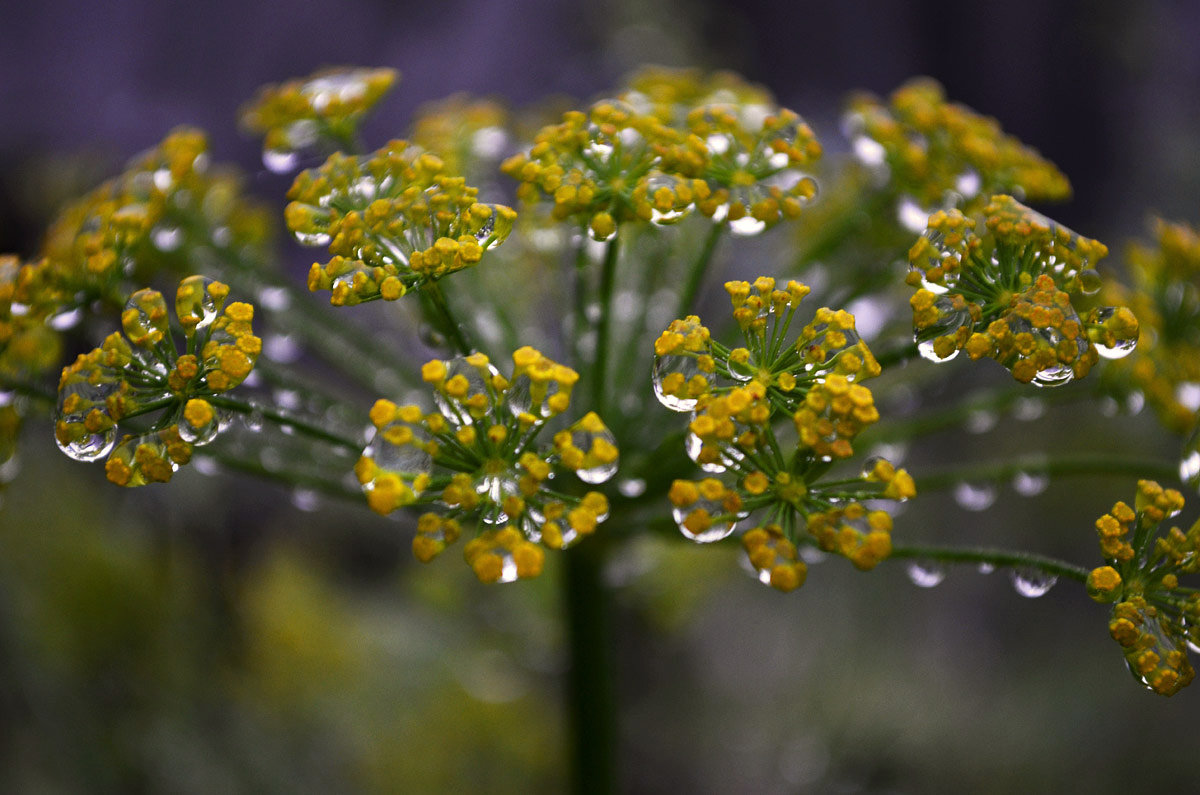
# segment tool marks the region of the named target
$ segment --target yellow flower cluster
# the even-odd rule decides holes
[[[744,534],[743,543],[762,581],[786,591],[801,585],[805,566],[798,558],[797,547],[806,543],[845,556],[861,568],[870,568],[890,551],[890,520],[885,513],[867,512],[858,501],[872,498],[904,500],[916,494],[912,478],[883,459],[873,459],[858,479],[824,483],[820,480],[833,461],[853,456],[852,439],[879,418],[872,394],[860,381],[880,373],[879,364],[854,330],[853,315],[822,307],[791,344],[787,342],[790,323],[809,287],[794,281],[779,290],[774,279],[762,276],[752,283],[736,281],[725,284],[746,346],[730,350],[714,340],[696,316],[676,321],[656,340],[654,382],[660,401],[671,410],[693,412],[685,447],[689,456],[707,473],[732,475],[732,484],[711,476],[698,481],[675,480],[668,494],[680,532],[695,541],[710,542],[725,538],[754,511],[762,511],[767,521]],[[776,419],[790,415],[796,438],[782,438]],[[719,387],[718,376],[735,383]]]
[[[123,333],[110,333],[101,346],[81,355],[61,373],[55,419],[55,436],[60,449],[76,460],[93,461],[107,456],[106,473],[110,481],[126,487],[168,481],[173,471],[190,459],[192,447],[212,441],[221,429],[221,419],[210,400],[242,383],[251,372],[263,345],[252,329],[253,306],[242,302],[226,302],[229,290],[225,284],[194,275],[182,281],[176,293],[175,314],[185,336],[181,348],[171,334],[167,304],[161,293],[147,289],[133,293],[122,315]],[[116,439],[120,422],[158,412],[150,427]]]
[[[1130,352],[1138,336],[1138,321],[1126,307],[1098,307],[1081,320],[1071,297],[1093,295],[1102,283],[1092,264],[1108,252],[1102,243],[1079,236],[1015,201],[1011,196],[994,196],[978,222],[958,210],[938,211],[930,217],[927,230],[910,249],[908,283],[918,288],[910,300],[920,355],[937,362],[949,360],[965,349],[972,359],[990,357],[1009,369],[1016,380],[1041,386],[1057,386],[1086,375],[1101,355],[1115,357]]]
[[[264,162],[271,170],[279,172],[291,171],[297,160],[296,152],[324,144],[335,149],[354,140],[361,119],[399,79],[399,73],[392,69],[340,67],[321,70],[305,78],[262,87],[255,99],[240,111],[241,124],[249,131],[264,136]]]
[[[1133,508],[1121,501],[1095,523],[1101,551],[1108,564],[1092,570],[1087,579],[1088,594],[1098,602],[1113,604],[1109,625],[1110,634],[1121,647],[1130,671],[1142,684],[1161,695],[1171,696],[1191,682],[1195,674],[1186,652],[1200,646],[1200,590],[1180,585],[1180,575],[1194,575],[1200,568],[1200,521],[1185,532],[1176,526],[1164,531],[1160,525],[1180,513],[1185,503],[1179,491],[1162,488],[1157,482],[1140,480]]]
[[[867,166],[886,169],[892,189],[913,199],[922,207],[955,206],[977,208],[995,193],[1017,194],[1033,201],[1055,201],[1069,199],[1071,189],[1067,178],[1050,162],[1012,136],[1005,134],[994,119],[980,115],[966,106],[947,101],[942,87],[930,78],[916,78],[896,89],[886,103],[873,95],[860,94],[851,99],[844,121],[857,156]]]
[[[285,209],[286,224],[300,243],[326,247],[334,257],[324,265],[314,263],[307,278],[310,291],[330,290],[333,305],[352,305],[375,299],[395,300],[413,288],[478,263],[486,250],[505,242],[517,214],[506,206],[477,202],[477,189],[466,185],[463,178],[447,174],[443,160],[405,141],[396,140],[369,156],[357,157],[335,153],[320,168],[299,173],[287,196],[291,201]]]
[[[614,99],[602,100],[584,111],[570,110],[559,124],[547,126],[538,133],[530,150],[505,160],[501,170],[521,182],[517,195],[530,204],[543,197],[553,202],[553,218],[574,220],[587,227],[595,240],[609,240],[622,222],[676,223],[695,209],[738,234],[755,234],[785,218],[795,218],[816,193],[816,183],[801,170],[820,157],[821,148],[811,129],[795,112],[773,106],[768,94],[724,73],[707,80],[698,73],[655,69],[634,76],[630,88]]]
[[[1165,426],[1174,433],[1186,434],[1196,426],[1197,412],[1200,408],[1200,232],[1190,225],[1157,219],[1153,226],[1153,241],[1132,243],[1127,252],[1130,289],[1113,285],[1109,293],[1114,300],[1127,301],[1141,324],[1143,344],[1114,370],[1128,382],[1128,388],[1139,390]]]
[[[482,582],[508,581],[541,573],[543,546],[559,550],[592,533],[609,512],[605,495],[592,490],[579,497],[550,488],[556,467],[572,471],[583,483],[600,484],[616,474],[619,455],[614,436],[593,411],[554,435],[551,445],[537,443],[548,421],[567,411],[577,373],[527,346],[514,352],[512,378],[505,378],[480,352],[448,361],[432,360],[422,367],[422,377],[433,389],[438,411],[426,413],[419,407],[378,400],[369,414],[376,433],[354,468],[370,508],[384,515],[404,506],[437,504],[444,512],[423,514],[412,547],[418,560],[429,561],[460,535],[463,519],[473,519],[486,528],[465,547],[466,558]]]

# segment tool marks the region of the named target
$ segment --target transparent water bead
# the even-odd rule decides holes
[[[1191,433],[1184,443],[1179,468],[1179,476],[1181,481],[1194,490],[1200,491],[1200,424]]]
[[[1032,567],[1018,567],[1010,570],[1010,578],[1017,593],[1027,598],[1037,598],[1046,594],[1057,582],[1057,576],[1053,575]]]
[[[1098,354],[1102,357],[1108,359],[1120,359],[1126,357],[1137,348],[1137,335],[1127,339],[1115,340],[1114,345],[1110,346],[1098,341],[1093,343]],[[1117,307],[1108,306],[1097,309],[1094,314],[1094,323],[1104,323],[1114,316],[1118,311]]]
[[[746,237],[758,235],[767,228],[765,222],[748,214],[740,218],[729,222],[728,226],[731,233],[737,236]]]
[[[583,454],[575,471],[576,476],[585,483],[596,484],[606,482],[616,474],[619,464],[619,458],[615,435],[603,423],[595,413],[589,413],[568,430],[569,436],[570,448]],[[555,445],[559,444],[558,437]]]
[[[108,456],[115,446],[117,439],[117,432],[114,427],[97,433],[89,433],[65,443],[56,438],[56,444],[63,453],[74,460],[82,462],[92,462]]]
[[[918,352],[921,357],[929,361],[936,363],[941,363],[950,361],[957,357],[960,351],[956,348],[951,351],[945,356],[939,356],[935,349],[935,340],[924,340],[918,342]]]
[[[1014,475],[1012,483],[1013,489],[1022,496],[1035,496],[1043,492],[1049,484],[1049,476],[1044,473],[1040,473],[1021,471]]]
[[[198,330],[208,327],[215,321],[224,301],[218,302],[209,289],[217,282],[211,278],[200,276],[190,276],[181,281],[176,294],[175,308],[177,317],[186,326]]]
[[[184,233],[180,227],[161,225],[155,227],[151,232],[151,241],[156,248],[163,252],[168,253],[177,250],[183,241]]]
[[[179,436],[185,441],[195,446],[207,445],[216,439],[225,426],[223,419],[218,411],[213,410],[209,421],[196,428],[186,420],[187,415],[185,410],[185,418],[178,423]]]
[[[652,383],[656,398],[664,407],[677,412],[689,412],[695,409],[699,397],[715,383],[716,377],[714,372],[705,372],[701,370],[695,357],[670,354],[656,357],[653,364]]]
[[[297,151],[280,149],[264,149],[262,156],[262,161],[265,168],[275,174],[286,174],[295,170],[299,163],[300,156]]]
[[[698,510],[704,510],[714,517],[720,515],[723,509],[720,503],[702,499],[685,509],[677,507],[673,509],[673,518],[683,535],[690,540],[699,543],[713,543],[721,540],[732,534],[737,525],[737,518],[717,519],[707,528],[697,533],[693,532],[685,524],[692,513]]]
[[[685,439],[685,450],[689,458],[699,466],[704,472],[716,474],[724,472],[731,466],[735,465],[742,455],[733,449],[717,450],[711,447],[706,450],[702,438],[689,431]]]
[[[494,475],[487,475],[480,479],[475,486],[476,492],[495,507],[491,510],[484,510],[481,515],[481,521],[490,525],[502,525],[510,521],[510,516],[501,508],[506,497],[521,495],[518,481],[510,471]]]
[[[469,425],[486,410],[479,407],[491,407],[493,391],[490,381],[499,376],[499,370],[489,363],[480,368],[468,362],[466,358],[460,356],[446,362],[446,384],[460,377],[466,380],[466,389],[458,396],[449,396],[440,389],[434,391],[434,399],[440,412],[454,424]],[[487,374],[486,381],[483,373]]]
[[[363,450],[362,457],[371,458],[380,469],[409,477],[430,473],[432,469],[432,459],[429,453],[413,444],[395,444],[389,440],[389,430],[401,423],[394,423],[375,435]],[[414,434],[418,433],[414,428]]]
[[[327,246],[331,242],[332,238],[329,234],[321,232],[307,232],[293,229],[292,234],[295,240],[302,245],[309,246],[320,247]]]
[[[987,510],[996,501],[996,488],[989,484],[973,484],[965,481],[957,484],[954,489],[954,498],[957,504],[965,510],[979,512]]]
[[[946,573],[945,567],[935,561],[914,560],[909,563],[906,570],[908,576],[914,585],[923,588],[931,588],[937,586],[944,580]]]

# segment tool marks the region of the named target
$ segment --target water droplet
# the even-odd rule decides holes
[[[182,230],[178,227],[172,226],[160,225],[155,227],[151,232],[151,241],[156,248],[163,252],[172,252],[179,248],[183,241],[184,235]]]
[[[1098,272],[1091,268],[1087,268],[1080,271],[1077,276],[1080,291],[1085,295],[1095,295],[1101,288],[1103,283],[1102,278]]]
[[[635,478],[630,478],[619,481],[617,487],[622,496],[633,499],[638,497],[645,493],[647,486],[645,479]]]
[[[45,321],[48,326],[57,331],[65,331],[77,326],[83,317],[83,309],[79,307],[64,310],[51,315]]]
[[[178,423],[179,436],[184,440],[196,446],[206,445],[214,440],[224,428],[224,419],[219,412],[214,411],[212,418],[209,422],[198,428],[194,427],[184,419]]]
[[[956,348],[952,350],[944,357],[938,355],[935,350],[935,340],[925,340],[918,342],[918,352],[921,357],[932,362],[939,363],[947,362],[957,357],[960,351]]]
[[[59,449],[70,458],[82,462],[92,462],[107,456],[115,447],[117,439],[117,433],[114,427],[99,433],[87,433],[79,438],[66,443],[56,440]]]
[[[19,475],[21,468],[21,463],[19,457],[14,453],[6,460],[0,463],[0,484],[6,484],[10,483]]]
[[[737,236],[747,237],[756,235],[762,232],[766,227],[766,223],[750,215],[746,215],[738,219],[730,221],[728,225],[731,233]]]
[[[292,230],[292,234],[295,240],[302,245],[319,247],[328,245],[332,239],[329,234],[321,232],[308,232],[297,230]]]
[[[1035,386],[1043,388],[1050,388],[1062,386],[1073,380],[1075,376],[1073,368],[1069,365],[1060,363],[1044,369],[1037,372],[1031,382]]]
[[[291,500],[294,507],[303,512],[312,512],[317,510],[321,505],[321,498],[319,493],[311,489],[301,488],[297,488],[292,491]]]
[[[899,200],[897,207],[897,221],[906,229],[915,233],[920,233],[925,231],[928,225],[930,211],[922,208],[911,197],[905,196]]]
[[[955,182],[955,191],[961,195],[964,199],[969,199],[978,194],[982,186],[982,182],[979,174],[972,169],[968,169],[957,176]]]
[[[292,172],[297,167],[299,160],[299,153],[293,150],[265,149],[262,156],[263,165],[270,171],[277,174],[284,174]]]
[[[986,511],[994,502],[996,497],[996,488],[989,484],[972,484],[964,481],[957,484],[953,492],[956,503],[965,510],[976,512]]]
[[[1175,389],[1175,400],[1190,411],[1195,411],[1200,410],[1200,384],[1193,382],[1180,382]]]
[[[292,335],[274,333],[265,335],[263,339],[263,354],[270,360],[281,363],[291,363],[299,359],[302,353],[302,348]]]
[[[1035,598],[1040,597],[1047,593],[1057,582],[1057,576],[1049,574],[1038,569],[1030,567],[1019,567],[1011,570],[1010,575],[1014,588],[1020,595],[1029,598]]]
[[[996,413],[980,409],[971,411],[967,417],[964,424],[967,431],[974,434],[981,434],[990,431],[996,426],[998,419]]]
[[[465,357],[460,356],[445,362],[447,381],[460,376],[467,381],[467,389],[461,393],[461,397],[450,397],[440,390],[434,391],[434,400],[442,414],[454,424],[471,425],[476,418],[472,415],[469,405],[478,401],[482,395],[482,401],[490,412],[493,402],[493,390],[490,382],[499,375],[499,371],[488,362],[481,368],[469,363]]]
[[[1049,483],[1049,476],[1044,473],[1037,473],[1021,471],[1015,474],[1012,483],[1014,490],[1019,494],[1023,496],[1034,496],[1043,492],[1047,487]]]
[[[301,397],[299,392],[295,390],[282,388],[277,388],[273,393],[272,397],[275,404],[281,409],[288,411],[295,411],[301,406]]]
[[[1044,414],[1045,408],[1044,402],[1040,399],[1027,397],[1023,397],[1016,400],[1013,405],[1012,414],[1015,419],[1022,421],[1030,421],[1038,419]]]
[[[689,458],[699,466],[703,471],[713,474],[725,472],[731,462],[718,450],[710,449],[705,451],[703,440],[693,432],[689,432],[685,438],[685,451]]]
[[[939,563],[932,561],[914,560],[909,563],[906,570],[909,578],[916,586],[923,588],[931,588],[937,586],[944,580],[946,573],[945,568]]]
[[[883,145],[873,139],[863,135],[853,137],[852,146],[854,156],[863,164],[869,167],[876,167],[884,165],[886,158],[886,150]]]
[[[722,509],[719,503],[713,503],[702,499],[685,510],[677,507],[673,509],[673,517],[682,534],[687,538],[697,543],[714,543],[727,537],[735,530],[737,523],[736,518],[715,519],[708,528],[698,533],[693,533],[685,524],[689,515],[694,511],[702,509],[708,511],[710,515],[717,516],[721,514]]]
[[[220,469],[216,460],[210,456],[204,455],[193,455],[190,461],[190,465],[192,469],[202,475],[210,477],[219,473]]]
[[[1118,340],[1115,345],[1109,346],[1099,342],[1093,343],[1098,354],[1103,357],[1109,359],[1121,359],[1133,352],[1137,345],[1137,339],[1128,339],[1126,340]]]
[[[664,407],[677,412],[690,412],[697,406],[699,395],[704,393],[716,380],[715,373],[701,371],[695,357],[668,354],[664,356],[657,356],[654,361],[652,376],[652,382],[656,398]]]
[[[982,562],[978,564],[977,570],[980,574],[985,575],[992,574],[995,570],[995,565],[989,562]]]
[[[280,312],[289,309],[291,305],[291,299],[286,288],[280,287],[271,286],[267,287],[262,287],[258,292],[258,303],[265,309],[275,312]]]
[[[1181,481],[1193,489],[1200,490],[1200,424],[1192,432],[1184,444],[1182,456],[1179,465],[1179,476]]]

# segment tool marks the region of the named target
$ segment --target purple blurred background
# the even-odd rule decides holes
[[[1145,207],[1182,219],[1197,217],[1200,176],[1196,146],[1200,113],[1200,6],[1183,0],[979,3],[885,0],[861,4],[746,0],[735,4],[689,1],[560,3],[549,0],[446,0],[437,4],[356,0],[329,5],[271,0],[220,0],[199,4],[131,0],[103,3],[64,0],[51,4],[8,4],[0,34],[0,247],[29,254],[55,195],[38,166],[49,152],[110,159],[100,176],[180,123],[209,130],[217,158],[256,168],[254,143],[239,138],[234,120],[238,108],[260,84],[306,74],[321,64],[389,65],[402,70],[404,80],[367,129],[370,142],[401,133],[415,106],[455,91],[504,96],[517,106],[554,92],[584,99],[604,92],[640,62],[732,68],[772,89],[783,103],[811,119],[829,146],[836,146],[836,113],[846,92],[859,87],[885,94],[911,75],[929,74],[943,82],[950,97],[996,117],[1012,132],[1059,164],[1076,186],[1076,198],[1058,217],[1081,231],[1100,237],[1099,223],[1124,233],[1139,229]]]

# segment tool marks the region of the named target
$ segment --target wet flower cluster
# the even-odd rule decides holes
[[[262,209],[242,198],[240,180],[233,172],[210,165],[205,134],[192,128],[179,128],[168,135],[157,147],[134,159],[125,171],[67,206],[51,225],[39,257],[27,264],[12,256],[0,256],[0,383],[29,385],[61,363],[62,333],[76,326],[98,300],[102,306],[123,307],[135,284],[149,282],[160,269],[186,273],[193,266],[219,259],[260,262],[271,225]],[[11,449],[13,441],[7,433],[20,425],[15,419],[0,430],[0,448]],[[12,403],[8,410],[19,415],[22,410]]]
[[[477,202],[477,189],[467,186],[463,178],[448,174],[441,158],[399,139],[366,157],[333,154],[320,168],[300,173],[289,191],[285,219],[296,240],[306,245],[327,246],[333,258],[325,264],[314,263],[307,278],[310,291],[329,291],[333,305],[352,305],[376,299],[396,300],[409,290],[478,263],[486,251],[506,240],[517,214],[507,206]]]
[[[189,276],[180,283],[173,305],[183,344],[171,329],[167,303],[160,291],[141,289],[132,295],[122,315],[123,332],[110,333],[101,346],[81,355],[61,373],[55,417],[55,437],[61,450],[76,461],[94,461],[107,456],[105,468],[108,479],[122,487],[169,481],[174,471],[190,459],[193,447],[211,442],[222,428],[218,396],[242,383],[251,372],[263,345],[252,329],[254,306],[243,302],[227,302],[229,286],[201,276]],[[118,438],[119,424],[154,414],[148,427]]]
[[[807,544],[844,556],[861,569],[870,569],[891,552],[891,518],[886,512],[868,507],[872,500],[904,500],[916,494],[911,476],[882,459],[870,459],[857,478],[821,481],[833,462],[853,456],[853,438],[879,418],[872,394],[861,382],[880,373],[879,364],[856,332],[853,314],[820,307],[794,340],[789,339],[792,321],[809,287],[793,280],[780,289],[773,278],[759,277],[753,284],[737,281],[725,283],[745,346],[729,349],[715,340],[696,316],[674,321],[655,343],[654,387],[661,404],[675,411],[692,413],[685,444],[688,455],[710,476],[697,481],[675,480],[669,492],[676,522],[684,536],[703,543],[724,539],[753,514],[757,514],[754,527],[743,534],[742,541],[762,581],[785,591],[802,585],[806,570],[798,549]]]
[[[447,172],[471,179],[493,178],[496,166],[512,145],[512,137],[508,128],[510,121],[508,111],[495,100],[475,99],[462,95],[454,95],[443,100],[425,105],[418,109],[410,137],[413,143],[441,158]]]
[[[427,413],[418,406],[379,399],[370,412],[374,435],[355,468],[370,508],[383,515],[408,505],[432,508],[420,517],[412,549],[418,559],[428,562],[461,534],[463,522],[477,523],[481,531],[465,546],[466,559],[482,582],[496,582],[536,576],[543,567],[543,546],[559,550],[592,533],[609,512],[607,497],[597,491],[582,492],[557,480],[558,470],[570,470],[582,483],[597,484],[609,480],[617,471],[618,451],[613,435],[593,411],[567,426],[560,420],[569,407],[578,374],[527,346],[514,351],[511,377],[503,377],[484,354],[428,362],[422,369],[423,380],[432,387],[437,410]]]
[[[887,102],[869,94],[860,94],[851,99],[843,122],[857,157],[867,166],[886,170],[890,186],[925,209],[958,206],[969,212],[978,209],[995,193],[1015,194],[1031,201],[1054,201],[1069,198],[1071,188],[1066,177],[1035,150],[1004,133],[996,121],[959,104],[947,102],[942,86],[930,78],[914,78],[894,91]]]
[[[1200,590],[1180,584],[1180,576],[1195,574],[1200,568],[1200,521],[1186,531],[1173,526],[1166,530],[1163,524],[1180,513],[1185,503],[1181,494],[1173,489],[1163,489],[1156,481],[1139,480],[1134,507],[1120,501],[1095,524],[1106,565],[1092,570],[1087,579],[1088,592],[1096,601],[1113,604],[1109,625],[1110,634],[1122,648],[1128,666],[1135,678],[1152,690],[1163,695],[1173,695],[1191,682],[1195,674],[1187,652],[1200,650]]]
[[[697,73],[660,70],[635,75],[631,88],[617,98],[598,101],[584,111],[568,111],[560,123],[542,128],[529,151],[512,157],[502,163],[502,171],[522,182],[517,195],[529,204],[543,198],[553,203],[552,218],[568,219],[587,227],[594,240],[609,240],[623,222],[676,223],[695,209],[715,222],[726,222],[735,234],[755,234],[787,218],[795,217],[816,193],[816,183],[803,171],[822,154],[814,133],[795,112],[773,106],[765,92],[745,85],[727,76],[706,80]]]
[[[243,128],[264,137],[263,163],[273,171],[282,173],[292,171],[299,159],[299,152],[323,145],[334,149],[354,143],[361,120],[399,79],[399,73],[390,68],[356,68],[341,67],[321,70],[305,78],[264,86],[254,101],[242,109],[240,116]]]
[[[1135,354],[1122,362],[1116,373],[1129,382],[1129,388],[1140,391],[1165,426],[1175,434],[1186,434],[1195,427],[1197,412],[1200,408],[1200,251],[1200,233],[1190,225],[1157,219],[1153,226],[1153,240],[1135,242],[1128,248],[1127,259],[1130,287],[1109,284],[1108,293],[1114,300],[1127,301],[1141,323],[1141,340]]]
[[[968,216],[957,210],[939,211],[930,216],[927,229],[910,250],[909,284],[918,288],[910,300],[920,355],[936,362],[947,361],[964,349],[972,359],[990,357],[1009,369],[1016,380],[1041,386],[1058,386],[1086,375],[1099,357],[1118,358],[1131,352],[1138,339],[1138,320],[1127,307],[1098,307],[1081,318],[1073,300],[1097,293],[1102,280],[1092,265],[1108,252],[1104,244],[1080,236],[1024,206],[1010,196],[995,195],[979,217]]]

